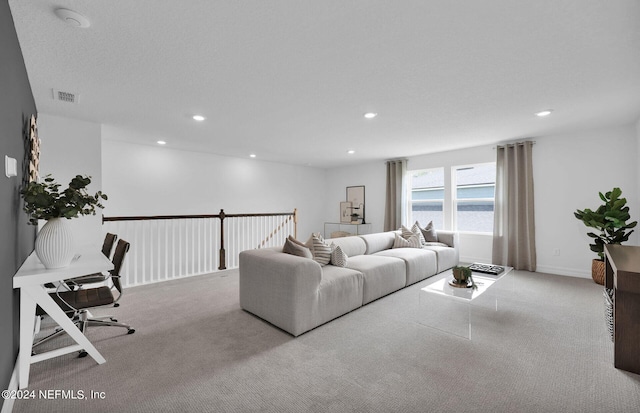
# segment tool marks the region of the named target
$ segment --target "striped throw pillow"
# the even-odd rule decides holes
[[[410,237],[414,235],[414,233],[409,229],[403,225],[400,227],[401,235],[404,239],[408,239]]]
[[[411,230],[412,233],[418,235],[419,240],[421,245],[425,245],[426,241],[422,232],[419,226],[419,224],[417,220],[412,227]]]
[[[401,236],[399,234],[395,234],[395,239],[392,248],[422,248],[422,246],[417,235],[413,235],[407,239],[405,239]]]
[[[312,241],[313,249],[312,247],[313,259],[318,263],[323,266],[329,264],[331,256],[331,247],[325,243],[323,237],[318,233],[313,233],[312,236]]]
[[[332,248],[331,254],[330,263],[335,266],[340,267],[346,267],[348,257],[346,253],[344,253],[340,246],[336,246],[333,242],[330,247]]]

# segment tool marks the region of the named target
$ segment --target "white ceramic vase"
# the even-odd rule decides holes
[[[35,243],[35,251],[38,257],[45,267],[49,269],[60,268],[68,266],[71,262],[74,256],[74,248],[73,235],[67,219],[63,218],[54,218],[47,221],[38,234]]]

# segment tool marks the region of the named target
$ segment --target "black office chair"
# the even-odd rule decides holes
[[[127,328],[129,334],[135,333],[135,330],[129,325],[119,322],[112,316],[99,317],[95,318],[89,317],[89,309],[118,303],[123,293],[120,278],[120,271],[126,255],[130,247],[129,243],[123,240],[119,240],[116,247],[112,261],[115,269],[110,270],[108,278],[112,281],[114,287],[104,286],[94,288],[80,289],[69,291],[59,291],[60,287],[55,293],[50,293],[50,295],[63,310],[68,314],[79,329],[84,333],[88,326],[113,326]],[[56,331],[34,343],[33,347],[38,346],[65,332],[60,327]],[[39,307],[37,307],[37,315],[43,315],[46,313]],[[88,353],[81,351],[79,357],[84,357]],[[119,292],[116,298],[113,293],[114,288]]]
[[[77,277],[75,277],[64,281],[70,286],[75,287],[79,287],[86,284],[90,284],[103,282],[110,276],[102,273],[95,273]],[[111,252],[116,241],[118,237],[116,234],[107,233],[103,243],[102,252],[107,258],[111,258]]]

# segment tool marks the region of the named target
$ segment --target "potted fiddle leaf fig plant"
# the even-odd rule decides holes
[[[626,198],[621,198],[622,192],[620,188],[615,187],[613,190],[605,193],[599,193],[600,198],[604,203],[594,211],[590,209],[578,210],[574,213],[575,217],[580,220],[588,227],[596,229],[598,231],[586,233],[593,241],[589,248],[598,255],[598,258],[592,260],[592,277],[595,282],[602,285],[604,284],[605,271],[604,262],[604,246],[608,244],[619,244],[628,241],[630,235],[635,231],[631,230],[637,225],[637,221],[626,223],[630,219],[629,208],[626,204]]]
[[[29,224],[37,225],[39,220],[47,220],[37,235],[35,245],[35,252],[46,268],[59,268],[68,266],[75,255],[72,233],[66,220],[83,215],[96,215],[96,208],[104,208],[101,202],[108,199],[106,194],[99,191],[92,195],[88,193],[86,188],[91,182],[91,177],[78,175],[72,178],[67,188],[63,190],[51,175],[47,175],[42,182],[34,181],[28,183],[20,192],[24,202],[24,210],[29,216]]]

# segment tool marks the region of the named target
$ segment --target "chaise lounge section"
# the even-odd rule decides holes
[[[438,231],[438,245],[430,245],[419,248],[393,248],[397,231],[325,240],[339,246],[348,257],[346,266],[322,265],[312,259],[284,253],[281,247],[241,251],[239,258],[240,286],[240,304],[243,309],[296,336],[312,329],[384,296],[457,265],[459,261],[459,247],[456,232]]]

